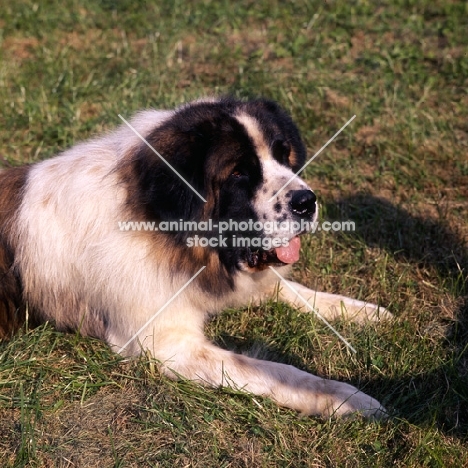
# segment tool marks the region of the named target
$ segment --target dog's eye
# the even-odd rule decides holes
[[[290,153],[291,149],[290,144],[282,138],[280,137],[275,139],[272,145],[272,153],[274,158],[281,163],[286,164],[288,163],[288,157]]]
[[[231,172],[231,177],[236,179],[245,178],[243,177],[248,177],[246,173],[240,169],[236,169],[238,168],[234,169],[232,173]]]

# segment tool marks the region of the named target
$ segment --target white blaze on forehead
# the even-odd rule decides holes
[[[272,222],[277,224],[281,221],[291,222],[295,219],[290,207],[291,192],[297,190],[310,190],[306,183],[299,177],[294,177],[294,174],[290,167],[279,163],[272,155],[271,150],[261,129],[260,123],[253,117],[244,113],[238,113],[235,117],[245,128],[255,147],[256,152],[261,164],[262,181],[256,192],[253,201],[253,207],[259,220],[263,222]],[[266,234],[266,237],[273,238],[278,237],[291,238],[297,235],[298,232],[292,232],[287,228],[276,226],[271,234]],[[275,197],[276,192],[290,179],[292,179],[288,187],[288,190],[282,191]],[[297,244],[295,249],[298,250]]]
[[[238,113],[235,117],[244,127],[255,146],[258,156],[260,160],[271,159],[271,153],[270,148],[266,141],[262,132],[258,121],[253,117],[247,114],[243,113]]]

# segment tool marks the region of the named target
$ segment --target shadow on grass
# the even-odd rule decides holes
[[[436,346],[441,346],[435,353],[442,365],[436,365],[431,350],[432,340],[422,343],[416,352],[411,349],[412,344],[419,339],[419,322],[403,324],[398,321],[392,325],[388,347],[394,348],[400,338],[404,340],[406,334],[414,334],[414,340],[406,343],[400,342],[402,348],[409,348],[401,355],[402,365],[401,376],[393,378],[380,378],[350,382],[381,401],[395,417],[403,418],[412,424],[423,426],[434,426],[443,433],[465,439],[468,433],[468,248],[459,234],[451,230],[444,222],[415,216],[383,199],[366,195],[358,195],[340,200],[336,203],[325,206],[328,220],[354,220],[356,225],[355,236],[367,245],[385,250],[396,261],[435,271],[442,283],[441,288],[456,299],[457,306],[453,320],[447,321],[445,340],[438,337]],[[308,372],[315,373],[298,356],[266,343],[258,341],[258,335],[246,333],[241,339],[221,333],[218,340],[219,346],[243,353],[253,347],[262,351],[255,357],[292,364]],[[431,301],[437,304],[439,291],[435,289]],[[414,359],[416,362],[406,363],[404,359]],[[395,350],[394,356],[397,361],[399,352]],[[443,317],[435,319],[443,323]],[[379,334],[379,328],[374,333]]]
[[[399,398],[396,409],[400,415],[415,423],[435,423],[440,429],[463,437],[468,434],[468,246],[460,234],[451,230],[442,214],[438,220],[415,216],[383,199],[369,195],[355,195],[350,197],[340,199],[337,203],[326,207],[328,217],[344,220],[354,220],[356,224],[355,234],[367,245],[383,249],[396,260],[411,264],[418,268],[427,268],[437,272],[444,290],[456,299],[457,307],[454,313],[454,320],[447,324],[446,340],[439,346],[444,347],[444,364],[435,369],[395,381],[381,382],[391,395],[407,395]],[[436,289],[432,300],[437,303]],[[372,388],[379,382],[371,382]]]

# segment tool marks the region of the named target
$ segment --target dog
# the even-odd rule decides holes
[[[0,335],[6,339],[27,320],[32,326],[51,321],[59,331],[74,331],[103,340],[126,357],[148,351],[160,363],[161,371],[172,378],[182,377],[209,386],[229,386],[273,399],[280,405],[306,414],[327,417],[359,414],[377,418],[386,414],[381,403],[346,383],[320,378],[289,365],[260,360],[219,348],[204,337],[205,319],[227,307],[239,307],[273,297],[307,311],[316,310],[328,320],[344,315],[359,321],[390,317],[385,309],[346,297],[311,290],[284,278],[299,257],[300,237],[317,218],[316,195],[296,173],[306,161],[306,151],[297,127],[287,113],[275,102],[264,99],[244,101],[227,97],[201,99],[172,110],[144,110],[110,133],[79,144],[57,156],[32,165],[0,170]],[[183,228],[189,222],[192,231],[164,229],[163,225]]]

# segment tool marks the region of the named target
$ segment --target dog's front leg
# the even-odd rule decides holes
[[[381,418],[386,412],[379,402],[348,384],[320,378],[288,365],[255,359],[218,348],[201,335],[178,329],[164,333],[154,352],[155,357],[161,362],[162,371],[173,378],[182,377],[208,386],[217,387],[221,386],[244,390],[254,394],[269,397],[282,406],[296,410],[304,414],[323,416],[346,416],[358,413],[368,417]]]
[[[383,307],[344,296],[335,294],[315,291],[293,281],[282,279],[279,285],[278,294],[279,299],[301,310],[313,312],[316,311],[324,318],[328,320],[332,320],[340,317],[357,322],[387,320],[392,318],[392,314]]]
[[[305,312],[315,312],[328,321],[340,318],[344,318],[355,322],[362,323],[368,321],[374,322],[393,318],[393,315],[385,308],[374,304],[354,299],[341,295],[315,291],[300,284],[286,279],[289,274],[289,270],[286,266],[282,268],[277,268],[264,272],[258,281],[258,287],[256,292],[250,298],[252,304],[259,304],[266,300],[273,299],[277,299]]]

